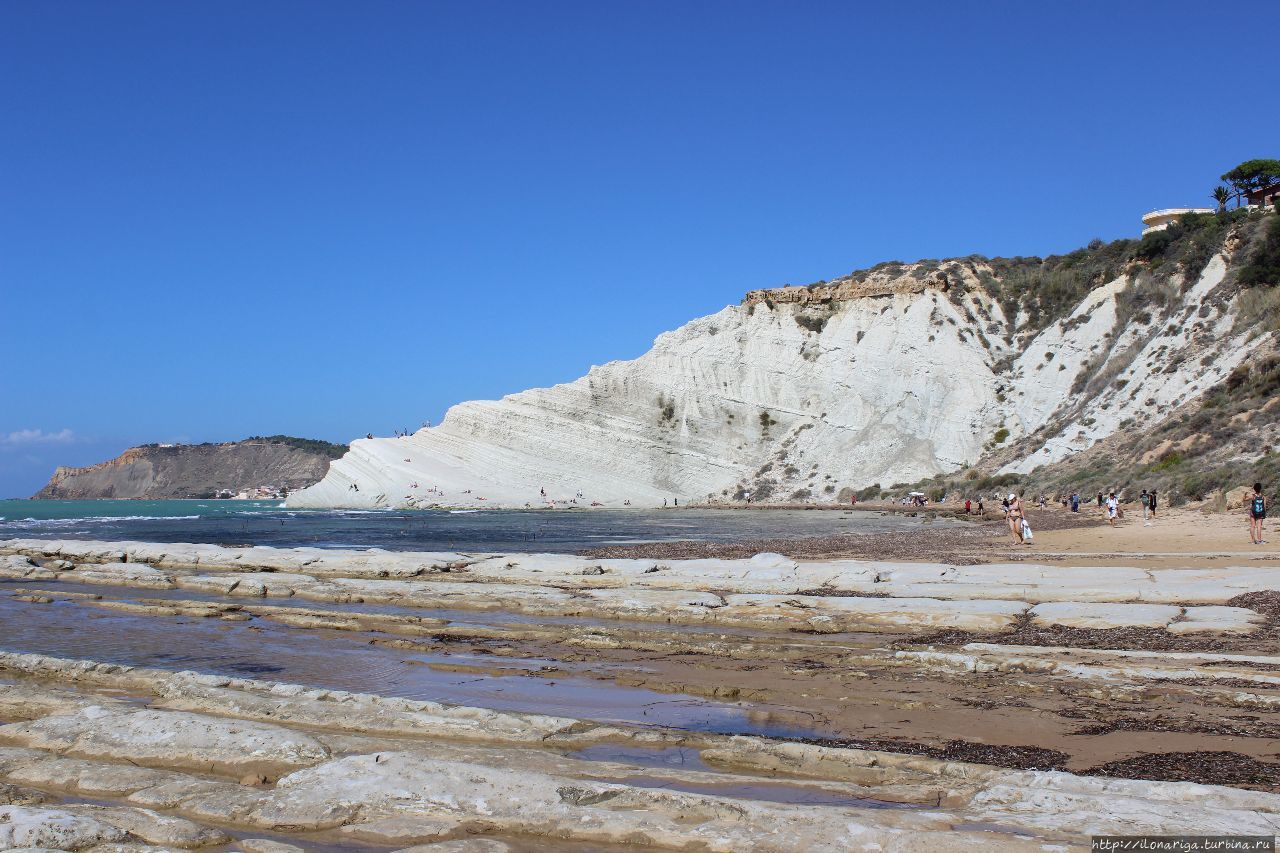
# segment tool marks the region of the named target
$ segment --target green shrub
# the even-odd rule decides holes
[[[1149,233],[1143,236],[1133,252],[1133,257],[1143,260],[1150,261],[1163,257],[1173,243],[1176,237],[1182,233],[1176,226],[1170,226],[1162,230]]]
[[[803,328],[815,333],[821,333],[829,318],[829,315],[810,315],[801,313],[797,313],[794,317],[796,323]]]
[[[280,435],[270,436],[253,436],[246,440],[253,441],[262,441],[274,444],[286,445],[304,451],[326,456],[333,459],[341,458],[348,450],[348,446],[319,440]]]
[[[874,500],[878,498],[883,490],[881,484],[877,483],[859,490],[855,493],[859,501]]]
[[[1008,486],[1015,485],[1020,481],[1019,475],[1012,473],[985,477],[978,480],[973,484],[973,488],[976,492],[981,493]]]
[[[1238,276],[1239,283],[1246,287],[1268,286],[1273,287],[1280,286],[1280,217],[1273,217],[1267,226],[1263,237],[1252,250]]]

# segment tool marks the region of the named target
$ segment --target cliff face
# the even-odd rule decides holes
[[[741,303],[662,335],[640,359],[594,367],[576,382],[453,407],[440,425],[407,437],[357,440],[319,484],[289,496],[289,506],[540,505],[544,487],[549,498],[610,505],[734,499],[750,491],[758,499],[835,500],[844,488],[915,481],[987,460],[1004,472],[1022,472],[1078,454],[1126,425],[1156,421],[1215,386],[1270,335],[1246,312],[1236,274],[1274,215],[1209,222],[1183,241],[1120,241],[1051,259],[969,259],[886,265],[829,283],[749,293]]]
[[[332,456],[320,450],[263,440],[216,444],[135,447],[106,462],[83,468],[58,467],[47,485],[32,497],[39,499],[167,499],[213,496],[219,490],[239,491],[268,485],[280,488],[296,489],[315,484],[327,471]]]

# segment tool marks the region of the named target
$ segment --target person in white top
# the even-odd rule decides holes
[[[1112,527],[1116,527],[1118,511],[1118,500],[1115,493],[1111,492],[1106,502],[1109,523]]]

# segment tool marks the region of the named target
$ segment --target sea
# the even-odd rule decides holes
[[[609,545],[686,540],[723,543],[757,539],[828,536],[843,533],[869,533],[908,529],[920,523],[917,519],[856,510],[707,509],[685,508],[661,510],[617,509],[436,511],[432,510],[306,510],[285,508],[279,501],[198,500],[120,500],[64,501],[0,500],[0,539],[20,538],[120,540],[298,547],[574,553]]]

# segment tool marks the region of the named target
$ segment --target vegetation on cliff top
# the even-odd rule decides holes
[[[269,443],[287,445],[305,451],[327,456],[332,459],[341,458],[349,448],[345,445],[320,440],[280,435],[270,436],[253,436],[246,440],[253,441],[264,441]]]
[[[250,442],[265,442],[270,444],[285,445],[302,451],[319,455],[332,459],[337,459],[343,456],[349,448],[345,445],[320,440],[281,435],[270,436],[251,436],[243,441]],[[175,447],[211,447],[224,443],[214,442],[204,442],[199,444],[189,445],[171,445]],[[158,443],[149,443],[138,446],[142,448],[158,448],[165,446]],[[229,444],[235,444],[243,442],[229,442]]]

